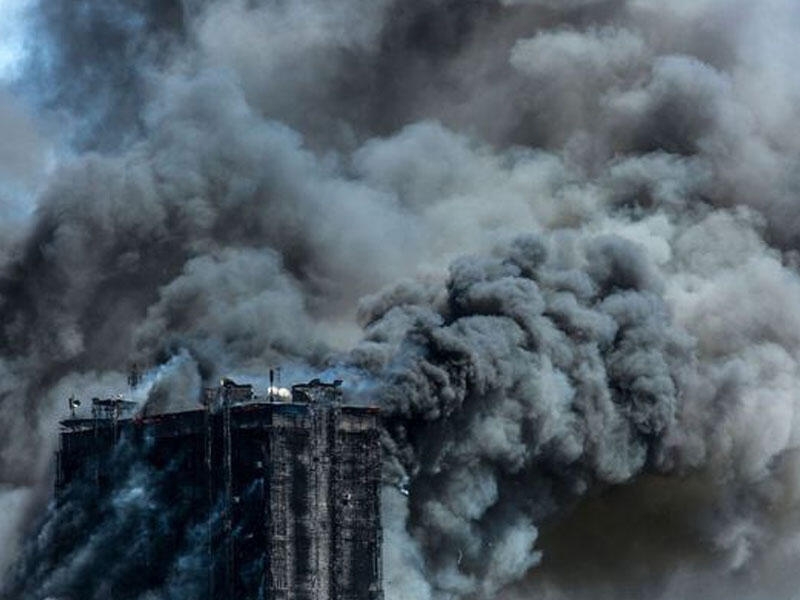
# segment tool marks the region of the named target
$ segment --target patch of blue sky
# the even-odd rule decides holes
[[[29,41],[27,22],[27,14],[33,3],[33,0],[0,0],[0,81],[12,80],[19,76],[29,45]]]

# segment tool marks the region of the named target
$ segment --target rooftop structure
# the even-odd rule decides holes
[[[170,507],[176,515],[157,544],[144,545],[134,581],[110,592],[115,599],[133,598],[164,583],[162,554],[184,550],[191,531],[202,530],[206,596],[209,600],[382,600],[379,495],[381,472],[378,410],[373,407],[343,405],[340,382],[328,384],[316,381],[292,387],[290,399],[271,387],[265,399],[254,398],[252,387],[224,379],[219,387],[204,393],[205,408],[186,412],[136,417],[127,412],[131,407],[121,399],[94,401],[92,418],[71,418],[62,422],[56,486],[57,502],[63,502],[76,486],[91,490],[97,499],[113,490],[120,460],[129,460],[131,455],[154,472],[164,474],[153,491],[154,509],[141,515],[143,529],[158,522],[160,507]],[[65,531],[62,536],[65,552],[79,531]]]

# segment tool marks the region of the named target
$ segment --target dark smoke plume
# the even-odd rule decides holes
[[[646,469],[655,471],[670,466],[666,434],[678,423],[679,391],[692,364],[691,340],[670,325],[666,308],[658,294],[660,283],[634,244],[608,235],[582,242],[566,232],[551,239],[519,238],[489,258],[460,259],[451,268],[445,289],[393,289],[362,304],[367,336],[353,355],[382,382],[380,392],[400,476],[410,480],[411,529],[429,555],[436,587],[451,593],[492,595],[540,561],[540,553],[534,550],[538,523],[598,484],[621,484]]]
[[[133,457],[120,459],[119,489],[97,508],[91,539],[64,550],[47,545],[49,527],[66,518],[82,531],[91,511],[77,499],[62,512],[49,510],[55,435],[69,395],[104,395],[123,390],[129,363],[153,365],[142,402],[150,411],[179,409],[202,384],[228,374],[258,376],[277,363],[300,378],[323,371],[347,379],[352,401],[380,401],[386,413],[385,566],[387,599],[776,598],[795,593],[800,515],[798,400],[800,392],[800,292],[797,195],[800,188],[796,33],[800,16],[793,1],[656,0],[272,0],[42,1],[32,3],[27,24],[37,40],[19,79],[0,88],[0,538],[0,587],[7,598],[105,597],[129,576],[107,562],[127,552],[123,543],[155,480]],[[190,553],[162,558],[163,585],[142,598],[195,598],[183,577],[197,567]],[[197,517],[167,511],[162,525],[190,538]]]

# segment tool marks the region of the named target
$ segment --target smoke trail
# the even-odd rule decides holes
[[[41,2],[31,17],[42,42],[18,88],[34,109],[14,101],[10,114],[35,114],[34,127],[0,109],[0,122],[13,122],[23,162],[0,141],[1,187],[37,188],[46,140],[56,140],[58,161],[21,226],[0,226],[0,528],[11,540],[0,557],[0,569],[15,560],[18,541],[49,497],[49,465],[57,419],[73,389],[118,389],[128,362],[184,365],[185,371],[151,398],[154,406],[172,403],[169,391],[237,369],[256,371],[285,360],[308,369],[337,369],[387,408],[387,476],[410,493],[386,489],[387,597],[713,597],[707,582],[719,580],[719,596],[748,598],[793,588],[799,494],[796,476],[800,282],[797,253],[798,136],[795,31],[800,15],[789,0],[752,3],[707,0],[662,4],[650,0],[454,2],[444,0],[311,2],[217,0],[164,3]]]

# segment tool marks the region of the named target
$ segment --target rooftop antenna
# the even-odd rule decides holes
[[[129,385],[131,389],[135,389],[141,381],[142,376],[137,364],[135,362],[131,368],[127,380]]]
[[[269,400],[271,403],[274,402],[273,394],[274,390],[274,374],[275,376],[274,370],[270,367],[269,374]]]

